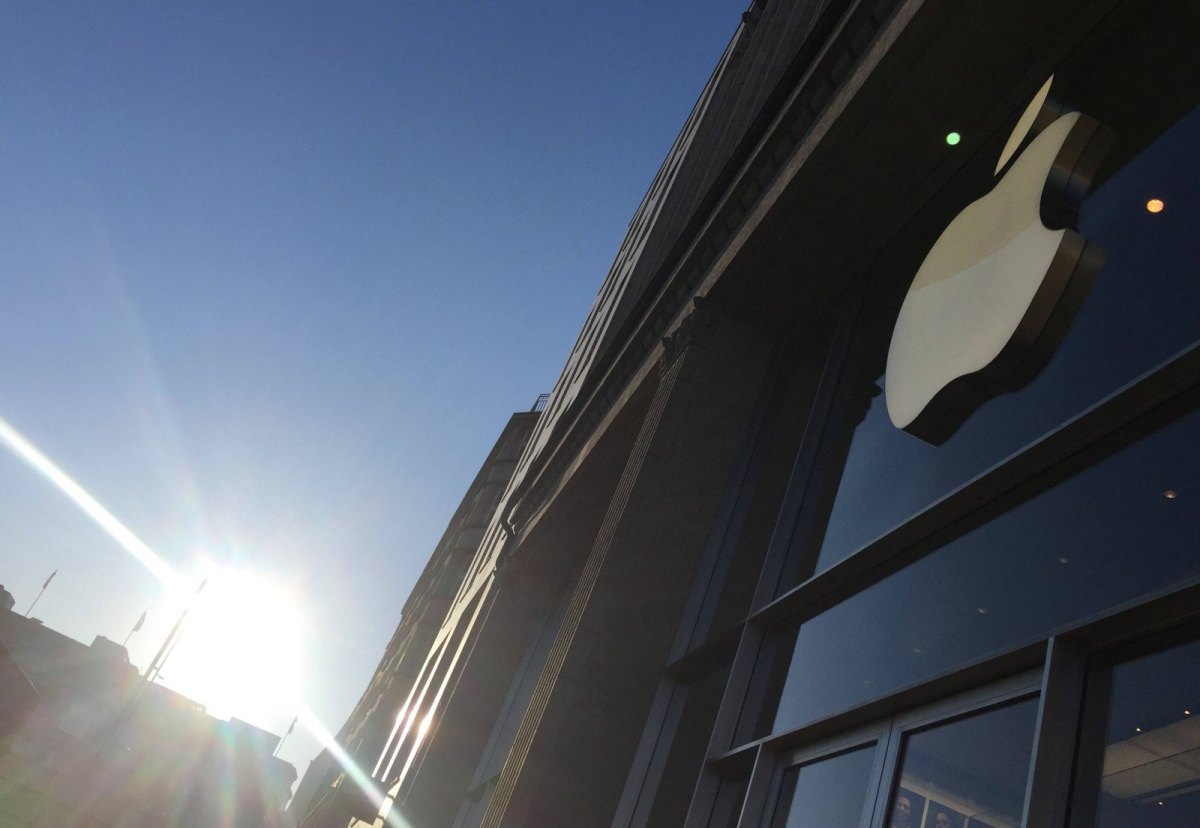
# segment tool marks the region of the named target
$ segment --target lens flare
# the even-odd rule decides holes
[[[300,702],[298,706],[298,717],[301,723],[308,731],[330,754],[346,773],[346,778],[359,787],[378,811],[386,808],[383,814],[385,823],[391,828],[412,828],[411,824],[393,808],[391,798],[383,794],[372,779],[361,769],[353,759],[338,743],[333,735],[307,706]]]
[[[0,441],[20,459],[49,481],[73,502],[123,548],[169,589],[177,591],[184,588],[180,578],[170,566],[88,493],[73,479],[7,422],[0,418]]]
[[[110,512],[106,509],[68,474],[61,469],[18,431],[0,418],[0,441],[6,445],[11,452],[48,480],[63,493],[127,552],[170,589],[180,589],[182,585],[179,577],[166,561],[159,557]]]
[[[5,420],[0,417],[0,443],[51,483],[167,588],[169,594],[190,603],[194,598],[184,580],[174,569],[55,463]],[[413,828],[391,805],[390,798],[383,796],[367,774],[362,771],[304,702],[288,693],[289,700],[298,712],[297,717],[310,734],[330,753],[346,773],[347,777],[363,791],[377,808],[385,809],[385,822],[391,828]],[[212,601],[205,612],[219,615],[221,606],[228,608],[247,600],[261,600],[263,595],[255,590],[263,586],[250,580],[233,581],[217,590],[219,598]],[[279,617],[272,620],[287,625],[292,617],[278,608],[287,604],[271,603],[273,610]],[[292,635],[283,637],[298,644],[299,637],[292,628]]]

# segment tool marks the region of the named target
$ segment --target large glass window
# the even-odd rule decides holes
[[[851,435],[844,468],[826,523],[818,514],[809,522],[822,536],[803,539],[809,548],[819,545],[818,570],[825,569],[930,505],[937,499],[1200,338],[1200,280],[1195,277],[1200,256],[1200,156],[1200,111],[1195,109],[1099,187],[1082,207],[1078,227],[1084,238],[1104,251],[1105,261],[1063,342],[1042,372],[1024,390],[985,402],[948,441],[936,448],[892,426],[882,396],[872,389],[883,386],[883,378],[850,374],[842,394],[847,410],[863,405],[851,398],[870,400],[866,416]],[[873,349],[886,352],[889,331],[877,331]]]
[[[871,744],[842,754],[789,768],[784,774],[780,805],[771,824],[773,828],[806,828],[811,825],[826,828],[858,828],[862,824],[875,762],[876,744]]]
[[[1037,706],[1035,698],[907,735],[904,742],[900,777],[891,797],[890,828],[1017,828],[1021,822],[1030,763]]]
[[[857,739],[824,747],[818,743],[793,754],[783,772],[770,828],[857,828],[880,821],[876,807],[883,809],[882,824],[888,828],[1015,828],[1022,823],[1039,700],[1014,688],[996,696],[996,687],[973,690],[974,702],[961,697],[903,714]]]
[[[1086,815],[1090,824],[1102,828],[1193,828],[1200,813],[1200,642],[1194,642],[1115,666],[1112,671],[1106,730],[1094,814]]]
[[[1000,650],[1034,640],[1055,629],[1200,572],[1200,522],[1196,518],[1200,492],[1200,412],[1194,411],[962,536],[897,573],[800,625],[773,731],[789,730]]]

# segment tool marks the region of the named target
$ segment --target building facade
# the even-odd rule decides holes
[[[1200,200],[1200,4],[1120,0],[772,0],[751,5],[639,209],[557,385],[432,637],[380,720],[378,756],[367,763],[376,810],[351,825],[509,827],[829,825],[904,828],[1190,826],[1200,811]]]
[[[16,613],[0,608],[0,709],[0,825],[43,828],[284,828],[283,808],[297,775],[293,766],[273,755],[280,738],[235,718],[224,722],[208,715],[202,706],[160,685],[147,684],[129,662],[125,648],[98,635],[90,647]]]
[[[400,619],[370,683],[336,737],[339,744],[357,764],[368,768],[375,764],[393,725],[395,713],[417,678],[431,644],[439,630],[533,430],[547,402],[542,395],[528,412],[516,412],[510,417],[460,503],[404,605]],[[364,790],[350,777],[327,750],[323,750],[310,764],[287,810],[299,828],[344,827],[352,816],[370,817],[379,809],[378,791]]]

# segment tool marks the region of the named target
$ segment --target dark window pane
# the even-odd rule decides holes
[[[1028,700],[906,736],[903,750],[900,780],[892,798],[889,828],[1015,828],[1021,824],[1037,708],[1037,700]]]
[[[1127,663],[1114,668],[1111,701],[1096,824],[1100,828],[1195,828],[1200,810],[1200,641]]]
[[[836,756],[790,768],[785,772],[781,796],[772,824],[773,828],[855,828],[861,825],[874,762],[875,744]]]
[[[1061,346],[1044,370],[1024,390],[985,402],[947,442],[935,448],[892,426],[881,394],[872,399],[866,417],[853,433],[843,473],[823,538],[811,542],[821,543],[818,569],[826,568],[912,516],[942,496],[1200,338],[1200,280],[1195,277],[1200,256],[1200,151],[1200,110],[1194,110],[1104,184],[1082,206],[1078,230],[1106,253],[1104,265]],[[843,395],[849,408],[858,405],[850,397],[866,400],[870,389],[850,387]],[[1163,212],[1149,213],[1145,204],[1153,196],[1164,202]],[[885,352],[891,331],[873,346]]]
[[[1200,412],[1195,411],[1003,514],[811,620],[801,624],[775,722],[775,731],[787,730],[1002,649],[1010,647],[1200,572],[1200,522],[1196,519],[1200,493]]]

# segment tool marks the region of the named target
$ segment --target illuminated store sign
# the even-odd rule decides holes
[[[980,403],[1000,393],[1018,389],[1036,375],[1055,348],[1098,269],[1102,256],[1073,229],[1080,203],[1090,188],[1094,171],[1109,143],[1106,131],[1095,120],[1079,112],[1063,112],[1050,96],[1052,79],[1044,85],[1019,120],[997,163],[998,184],[985,196],[969,205],[951,222],[927,254],[905,298],[894,329],[886,369],[886,403],[893,425],[935,445],[947,439]]]

